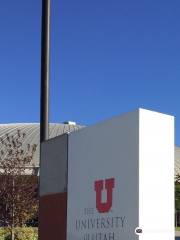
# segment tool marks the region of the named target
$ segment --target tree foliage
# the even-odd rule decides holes
[[[175,178],[175,207],[176,211],[180,211],[180,176],[178,173]]]
[[[16,134],[12,135],[6,134],[4,138],[0,138],[0,202],[0,226],[5,226],[13,229],[16,227],[22,226],[26,224],[27,220],[37,214],[38,201],[37,198],[37,177],[29,174],[30,168],[32,165],[32,160],[34,156],[36,149],[36,145],[25,144],[26,134],[18,130]]]

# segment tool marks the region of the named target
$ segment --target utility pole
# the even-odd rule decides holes
[[[41,143],[49,138],[49,85],[50,65],[50,4],[51,0],[42,0],[42,22],[41,43],[41,89],[40,110],[40,143]]]

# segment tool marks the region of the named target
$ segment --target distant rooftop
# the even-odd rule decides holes
[[[179,174],[180,176],[180,147],[175,146],[175,175]]]

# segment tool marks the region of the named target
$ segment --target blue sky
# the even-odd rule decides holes
[[[180,145],[180,109],[179,105],[180,77],[180,0],[153,0],[149,1],[137,0],[52,0],[51,43],[51,83],[50,122],[61,122],[67,120],[75,121],[80,124],[91,124],[120,114],[141,107],[158,111],[176,116],[176,144]],[[22,0],[7,0],[0,3],[0,52],[1,110],[0,123],[21,122],[39,122],[40,63],[40,40],[41,18],[41,1],[37,0],[26,1]]]

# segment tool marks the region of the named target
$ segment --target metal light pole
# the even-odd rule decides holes
[[[49,64],[50,60],[50,4],[51,0],[42,0],[42,23],[41,44],[41,89],[40,118],[40,143],[48,139],[49,135],[49,82],[50,68]]]
[[[41,169],[41,146],[42,142],[48,139],[49,137],[49,88],[50,62],[50,4],[51,0],[42,0],[42,19],[41,46],[41,86],[40,107],[40,167]],[[39,218],[38,239],[40,240],[41,238],[40,224],[41,220],[41,209],[41,199],[39,202]],[[40,194],[40,175],[39,177],[39,196]],[[39,176],[40,174],[40,169],[39,170]]]

